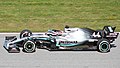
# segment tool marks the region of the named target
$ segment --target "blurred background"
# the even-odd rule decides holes
[[[44,32],[48,30],[49,29],[60,29],[60,30],[64,29],[65,24],[66,25],[69,25],[70,27],[89,28],[97,30],[102,29],[104,28],[102,27],[106,25],[117,26],[116,31],[120,31],[120,0],[0,0],[0,32],[19,32],[24,29],[28,29],[35,32]]]

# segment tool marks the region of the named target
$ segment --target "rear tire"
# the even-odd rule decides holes
[[[110,52],[110,41],[106,39],[102,38],[104,39],[99,40],[97,44],[97,48],[99,52],[104,53]]]
[[[32,32],[29,30],[26,29],[20,32],[20,38],[28,37],[32,35]]]

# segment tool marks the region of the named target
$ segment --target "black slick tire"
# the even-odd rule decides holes
[[[102,53],[105,53],[110,52],[110,41],[107,39],[104,38],[100,39],[97,43],[97,50]]]
[[[23,52],[30,53],[32,53],[36,51],[36,46],[34,42],[29,40],[28,40],[24,42],[23,45]]]

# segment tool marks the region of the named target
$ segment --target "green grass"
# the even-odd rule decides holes
[[[24,29],[29,29],[33,31],[38,32],[46,31],[49,29],[63,29],[65,25],[68,25],[72,27],[79,27],[81,28],[86,27],[94,29],[101,29],[106,25],[116,26],[117,27],[116,31],[120,31],[120,0],[0,0],[0,32],[18,32]]]

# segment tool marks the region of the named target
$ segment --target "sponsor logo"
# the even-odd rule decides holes
[[[94,37],[99,37],[97,38],[101,37],[100,34],[100,32],[97,32],[97,35],[96,32],[95,32],[91,35]]]
[[[60,41],[61,44],[75,44],[79,42],[76,41]]]

